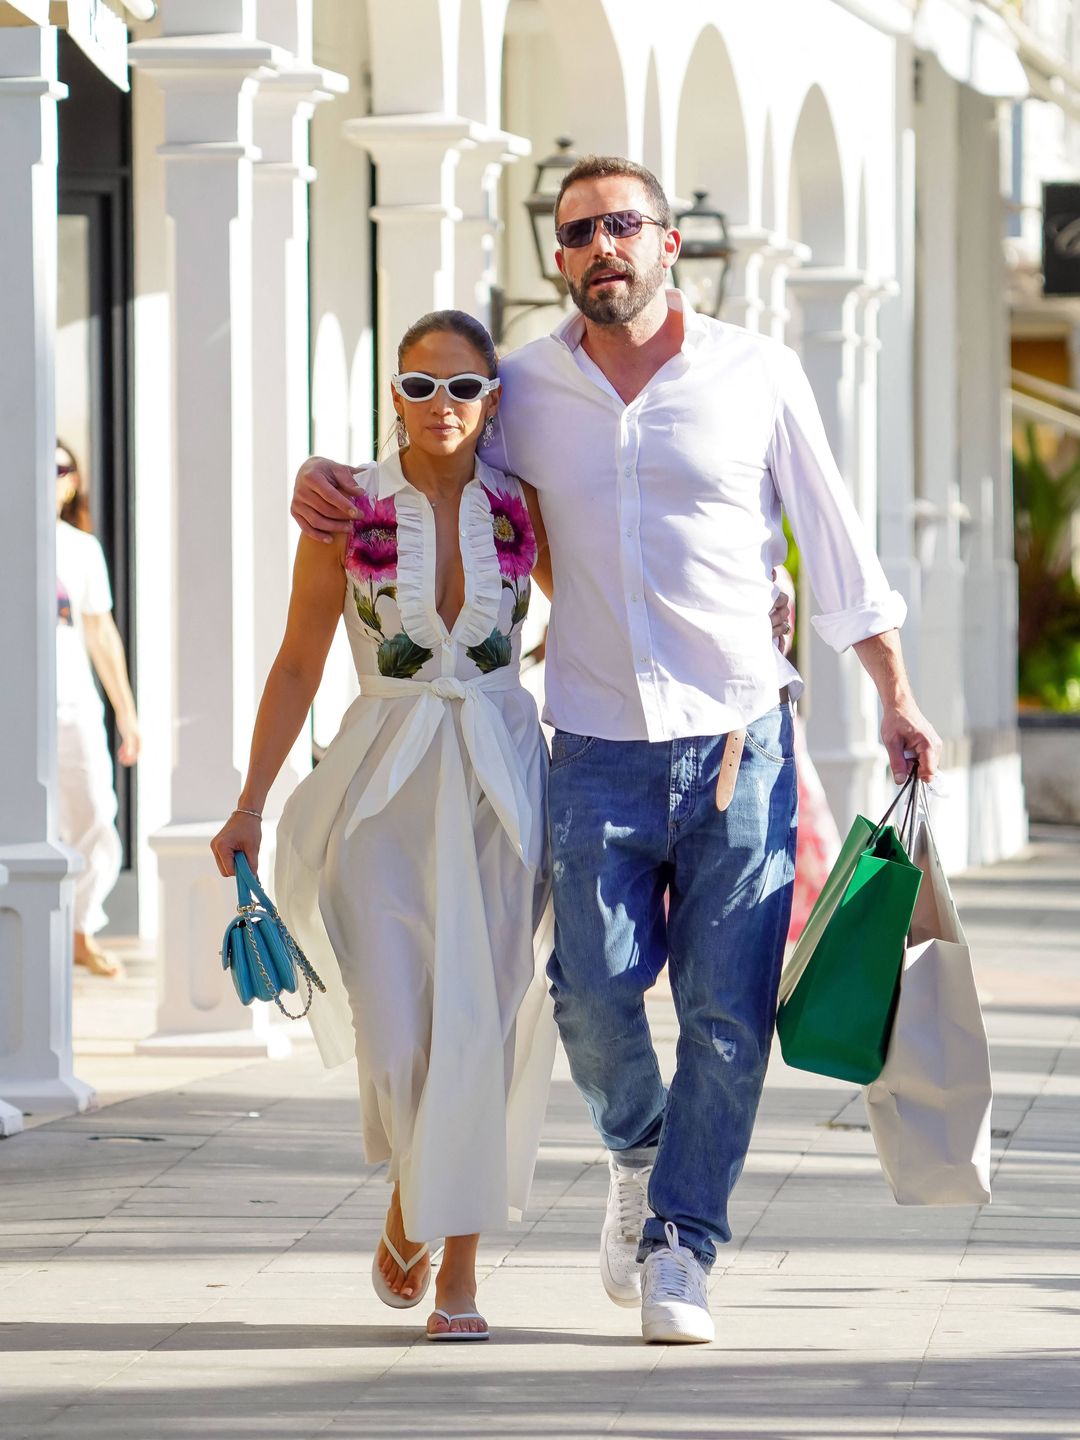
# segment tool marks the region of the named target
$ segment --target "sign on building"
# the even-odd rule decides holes
[[[1054,182],[1043,185],[1043,287],[1045,295],[1080,296],[1080,184],[1071,182]]]

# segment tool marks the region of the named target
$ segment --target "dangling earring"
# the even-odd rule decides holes
[[[480,438],[480,443],[483,447],[491,444],[494,434],[494,417],[489,415],[483,427]]]
[[[399,450],[406,448],[409,442],[408,433],[401,416],[399,415],[396,421],[396,439]]]

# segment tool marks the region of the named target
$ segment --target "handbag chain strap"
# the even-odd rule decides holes
[[[288,1019],[297,1020],[305,1018],[311,1008],[315,988],[325,994],[325,986],[281,920],[273,904],[267,900],[263,906],[256,900],[237,906],[237,911],[244,919],[245,940],[251,956],[277,1007]],[[279,934],[291,959],[302,975],[307,987],[306,1003],[300,1014],[293,1014],[285,1006],[265,967],[252,933],[254,923],[260,919],[266,922],[269,918],[277,925]]]

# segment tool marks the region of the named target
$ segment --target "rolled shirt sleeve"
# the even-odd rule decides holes
[[[902,596],[890,586],[833,458],[813,392],[796,353],[783,350],[768,462],[774,486],[787,515],[820,612],[811,616],[811,622],[824,641],[839,653],[857,642],[902,626],[908,609]]]

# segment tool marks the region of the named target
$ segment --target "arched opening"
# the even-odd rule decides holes
[[[662,181],[664,166],[662,124],[658,77],[655,53],[651,53],[646,83],[642,152],[642,163]]]
[[[770,114],[766,119],[763,149],[761,204],[762,227],[769,231],[776,230],[778,222],[774,144],[772,118]]]
[[[864,169],[860,177],[857,219],[856,261],[858,269],[865,273],[869,268],[868,210],[867,203],[867,177]]]
[[[462,0],[459,27],[458,60],[458,114],[486,123],[488,118],[488,83],[482,0]]]
[[[732,223],[745,223],[749,215],[748,151],[743,111],[730,58],[720,32],[710,25],[700,34],[685,74],[678,114],[676,168],[676,183],[679,199],[689,199],[694,190],[707,190],[711,202],[725,212]]]
[[[396,0],[372,0],[367,9],[370,43],[371,112],[375,114],[434,112],[451,108],[457,82],[452,53],[453,36],[445,34],[446,8],[437,0],[411,0],[407,6]]]
[[[502,66],[502,128],[530,140],[533,154],[505,168],[500,182],[499,211],[504,227],[500,242],[499,282],[510,297],[527,300],[552,298],[554,292],[540,273],[530,220],[524,204],[532,190],[537,164],[554,151],[559,136],[571,135],[580,154],[589,146],[568,124],[567,85],[557,40],[544,7],[533,0],[511,0],[506,12]],[[512,322],[502,348],[513,348],[551,329],[558,315],[552,307],[530,312],[511,310],[508,318]],[[554,251],[553,226],[549,243]]]
[[[630,125],[622,62],[605,7],[600,0],[575,0],[572,23],[568,23],[566,0],[539,0],[544,22],[557,50],[564,84],[559,132],[572,136],[578,153],[628,155],[630,151]]]
[[[813,266],[842,266],[845,261],[845,209],[843,175],[833,121],[823,92],[816,84],[808,93],[800,114],[793,143],[789,187],[788,234],[811,248]]]

